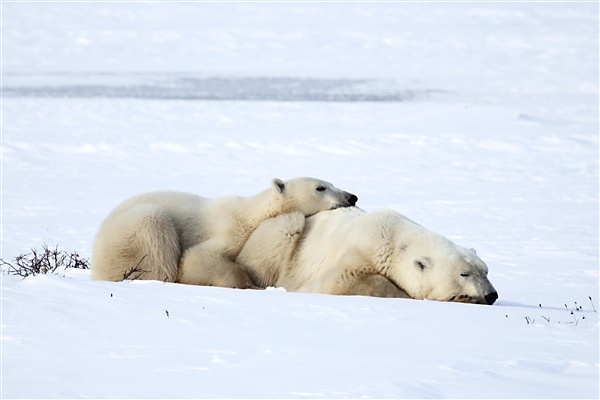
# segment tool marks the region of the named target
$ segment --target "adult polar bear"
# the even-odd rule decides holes
[[[261,221],[285,213],[296,211],[304,218],[321,211],[356,205],[357,196],[334,187],[331,183],[313,178],[295,178],[285,182],[274,178],[270,188],[254,196],[248,197],[233,196],[211,199],[181,192],[156,192],[139,195],[122,203],[102,222],[94,243],[92,258],[92,278],[97,280],[150,279],[192,284],[244,288],[254,287],[246,272],[233,262],[247,239]]]
[[[388,210],[368,213],[353,207],[320,213],[308,218],[298,213],[290,213],[262,222],[246,242],[236,261],[246,269],[254,283],[260,286],[280,286],[290,291],[348,295],[363,295],[383,297],[400,297],[485,304],[492,304],[499,296],[487,277],[488,267],[473,251],[459,246],[442,236],[426,229],[396,212]]]

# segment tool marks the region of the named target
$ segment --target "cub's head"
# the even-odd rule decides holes
[[[272,188],[282,200],[283,206],[288,211],[299,211],[303,213],[308,217],[319,212],[344,207],[354,206],[358,200],[357,196],[337,188],[330,183],[319,179],[306,177],[291,179],[285,182],[279,179],[272,179]]]
[[[428,246],[416,246],[421,250],[416,254],[411,255],[408,260],[410,264],[408,268],[412,269],[411,280],[414,284],[410,289],[416,293],[415,297],[433,300],[459,302],[492,305],[498,297],[498,293],[488,279],[488,267],[477,255],[474,250],[470,250],[457,245],[447,240],[431,240]]]

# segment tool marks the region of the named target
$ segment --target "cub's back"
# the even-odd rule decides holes
[[[182,242],[182,247],[186,248],[202,239],[207,234],[206,229],[206,225],[203,221],[203,211],[210,199],[189,193],[174,191],[157,191],[141,194],[124,201],[113,210],[106,219],[104,223],[107,223],[139,205],[146,204],[150,204],[159,208],[166,214],[175,225],[179,237]]]

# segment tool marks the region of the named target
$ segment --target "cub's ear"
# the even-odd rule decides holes
[[[276,178],[275,177],[272,181],[272,185],[274,189],[276,189],[279,193],[283,193],[283,192],[285,188],[285,182],[280,179]]]
[[[418,271],[423,271],[429,268],[430,268],[430,258],[418,256],[413,259],[413,263],[416,269],[420,270]]]
[[[477,252],[475,248],[470,248],[470,252],[471,251],[475,254],[477,254]]]

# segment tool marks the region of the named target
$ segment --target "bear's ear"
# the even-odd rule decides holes
[[[413,263],[415,267],[416,268],[420,271],[423,271],[430,267],[430,260],[426,257],[425,257],[418,256],[413,259]]]
[[[280,179],[276,178],[272,180],[272,184],[275,189],[280,193],[284,193],[283,192],[285,188],[285,182]]]
[[[475,254],[477,254],[477,252],[475,248],[470,248],[470,252],[471,251]]]

